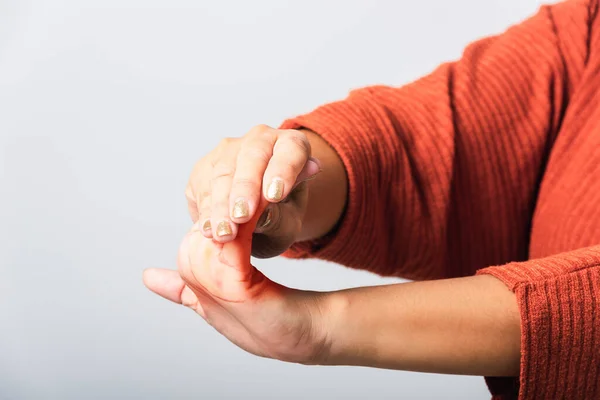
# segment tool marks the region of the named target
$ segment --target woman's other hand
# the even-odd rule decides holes
[[[240,138],[226,138],[212,151],[195,165],[186,189],[189,211],[194,222],[199,222],[201,234],[220,243],[230,242],[237,236],[240,224],[244,224],[256,215],[261,200],[265,199],[269,203],[257,222],[251,255],[261,258],[273,257],[282,253],[296,241],[316,238],[325,234],[335,226],[343,211],[347,189],[345,172],[340,159],[331,147],[313,132],[296,130],[277,130],[264,125],[259,125]],[[319,175],[317,189],[309,195],[309,180]]]

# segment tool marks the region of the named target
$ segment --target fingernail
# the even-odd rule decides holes
[[[202,228],[202,222],[200,221],[196,221],[192,226],[191,231],[194,232],[200,231]]]
[[[273,200],[277,201],[282,199],[283,195],[284,183],[282,179],[280,178],[274,178],[271,182],[268,188],[267,193],[267,197],[269,200]]]
[[[247,201],[243,198],[239,198],[241,199],[236,200],[234,205],[232,215],[233,213],[233,218],[244,218],[249,216],[249,207]]]
[[[202,226],[202,230],[206,232],[211,230],[211,224],[210,220],[206,220]]]
[[[233,233],[230,225],[228,221],[222,221],[218,224],[216,233],[219,237],[231,235]]]
[[[272,218],[272,210],[269,206],[263,213],[257,222],[257,229],[263,229],[267,227],[271,222]]]

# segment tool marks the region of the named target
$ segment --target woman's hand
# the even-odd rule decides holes
[[[318,293],[298,291],[284,287],[270,280],[249,263],[253,227],[257,220],[257,215],[249,223],[240,226],[235,240],[222,244],[201,235],[201,226],[197,223],[183,240],[180,248],[178,260],[179,271],[151,269],[144,272],[144,282],[149,289],[170,300],[187,306],[194,310],[218,331],[239,347],[253,354],[285,361],[308,364],[319,363],[328,351],[320,306],[322,296]]]
[[[254,245],[254,255],[260,257],[268,257],[280,254],[295,241],[302,228],[302,221],[307,205],[308,191],[305,181],[315,176],[320,170],[319,162],[311,156],[311,146],[305,134],[295,130],[278,130],[263,126],[257,126],[243,137],[223,140],[218,147],[198,162],[194,168],[186,190],[190,213],[193,220],[201,222],[201,233],[206,237],[221,243],[229,242],[236,237],[239,225],[247,222],[254,216],[263,197],[270,203],[256,228],[256,233],[261,233]]]
[[[196,164],[190,177],[186,192],[190,214],[194,222],[199,221],[201,234],[220,243],[230,242],[237,237],[239,226],[251,220],[257,212],[259,205],[264,198],[269,204],[257,224],[252,252],[255,257],[264,258],[279,255],[296,241],[321,237],[334,227],[343,212],[347,188],[345,172],[340,159],[330,146],[312,132],[293,130],[277,130],[261,124],[241,138],[225,139],[211,152]],[[314,192],[309,196],[308,182],[324,168]]]
[[[222,244],[206,238],[200,232],[201,226],[197,224],[182,242],[178,258],[179,271],[153,269],[145,271],[144,282],[148,288],[165,298],[192,308],[218,331],[244,350],[260,356],[304,364],[351,365],[440,373],[498,376],[516,376],[519,371],[520,343],[520,319],[515,296],[502,282],[490,276],[482,276],[352,289],[328,293],[320,293],[290,289],[271,281],[250,264],[252,231],[258,215],[247,224],[241,225],[235,240]]]

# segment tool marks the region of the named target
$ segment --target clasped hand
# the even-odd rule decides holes
[[[194,167],[186,192],[190,213],[195,223],[189,233],[183,238],[178,254],[178,271],[152,269],[145,271],[144,282],[149,289],[165,298],[193,309],[218,331],[239,347],[255,355],[300,363],[321,363],[327,358],[328,346],[323,309],[326,305],[324,294],[294,290],[271,281],[250,263],[251,253],[263,257],[274,256],[287,249],[296,239],[301,230],[302,219],[306,206],[308,189],[305,182],[320,171],[317,160],[310,158],[310,145],[305,135],[297,131],[281,131],[260,125],[241,139],[226,139],[212,152]]]

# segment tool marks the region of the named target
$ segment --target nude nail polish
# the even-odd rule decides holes
[[[267,192],[267,197],[269,200],[273,200],[277,201],[282,199],[283,195],[284,183],[282,179],[280,178],[274,178],[268,187]]]
[[[232,230],[230,225],[228,221],[220,221],[217,227],[216,235],[220,237],[232,235]]]
[[[244,218],[249,216],[249,208],[248,204],[246,200],[242,198],[241,198],[237,200],[236,199],[233,209],[232,216],[235,218]]]

